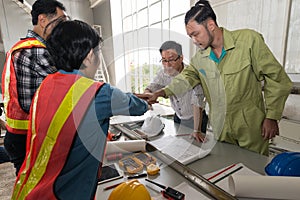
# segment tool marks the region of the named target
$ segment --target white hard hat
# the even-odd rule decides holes
[[[161,117],[155,116],[150,116],[152,117],[147,117],[144,122],[141,128],[142,131],[146,134],[151,137],[152,136],[158,135],[163,129],[165,125],[163,123],[160,118]]]

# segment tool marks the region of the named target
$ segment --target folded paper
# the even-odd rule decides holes
[[[298,200],[300,196],[300,188],[299,190],[300,182],[300,177],[271,176],[256,176],[240,175],[234,174],[228,178],[229,184],[229,191],[233,196],[242,197],[252,198],[267,199],[282,199],[280,200],[287,199]]]
[[[107,142],[106,149],[106,154],[117,153],[127,153],[141,151],[146,151],[146,141],[144,140],[127,140],[125,141],[115,141]]]

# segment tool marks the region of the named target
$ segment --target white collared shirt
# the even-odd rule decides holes
[[[197,85],[197,86],[185,93],[181,95],[178,95],[170,96],[171,105],[174,110],[176,114],[180,119],[185,120],[189,119],[193,117],[193,105],[195,105],[198,107],[205,108],[205,98],[201,85]],[[171,82],[174,77],[169,75],[165,73],[163,69],[161,69],[154,78],[153,81],[145,88],[154,92],[165,87],[166,86],[171,83]]]

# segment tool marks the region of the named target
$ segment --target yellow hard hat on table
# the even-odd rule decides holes
[[[151,200],[151,197],[148,191],[145,186],[138,181],[139,180],[134,179],[134,180],[127,181],[117,186],[111,193],[108,199],[109,200]]]

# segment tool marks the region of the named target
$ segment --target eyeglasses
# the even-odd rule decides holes
[[[180,55],[178,55],[176,59],[169,59],[171,60],[161,59],[160,62],[162,62],[164,64],[170,63],[171,64],[175,64],[175,63],[180,57]]]

